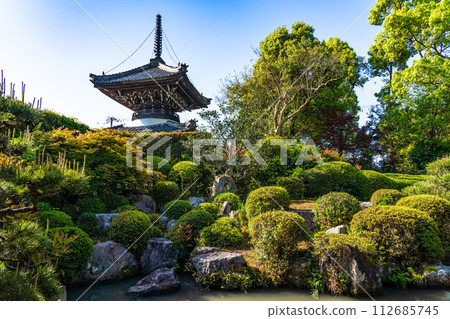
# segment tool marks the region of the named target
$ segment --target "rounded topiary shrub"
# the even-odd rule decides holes
[[[325,230],[343,224],[349,224],[354,214],[361,210],[360,202],[353,196],[349,194],[341,192],[332,192],[319,198],[314,208],[314,212],[317,223],[320,229]]]
[[[81,215],[78,219],[77,226],[84,231],[90,236],[96,236],[98,233],[97,218],[95,214],[90,213],[86,213]]]
[[[283,187],[288,191],[291,200],[298,200],[303,198],[304,190],[304,186],[302,180],[298,178],[290,177],[282,177],[277,180],[277,186]]]
[[[298,242],[309,239],[309,232],[305,220],[296,213],[281,211],[269,211],[256,216],[250,223],[249,229],[254,252],[256,257],[261,260],[266,261],[269,268],[277,273],[281,273],[285,271],[291,261],[295,259],[298,252]]]
[[[172,167],[169,162],[165,159],[161,157],[157,156],[149,156],[147,157],[147,161],[151,166],[153,171],[156,171],[161,173],[165,175],[169,174],[172,168]]]
[[[60,274],[64,283],[69,283],[73,278],[76,272],[86,266],[86,263],[92,253],[94,243],[84,231],[76,227],[65,227],[55,228],[49,230],[48,234],[50,238],[54,238],[57,236],[61,237],[62,236],[76,238],[68,244],[68,251],[58,258],[57,263],[57,270]]]
[[[370,203],[371,202],[375,205],[395,205],[399,199],[400,200],[404,196],[400,191],[392,189],[380,189],[373,193],[370,199]]]
[[[202,203],[198,205],[195,210],[202,210],[206,211],[211,214],[214,218],[216,218],[218,217],[219,209],[218,205],[217,205],[213,203]]]
[[[442,158],[428,164],[426,167],[427,174],[435,176],[442,176],[450,173],[450,155],[447,155]]]
[[[361,173],[367,178],[366,184],[363,189],[364,194],[365,198],[369,198],[374,192],[380,189],[391,189],[398,188],[396,182],[390,178],[378,172],[370,170],[361,170]]]
[[[222,248],[225,247],[238,247],[243,243],[244,239],[243,235],[240,230],[237,220],[225,217],[219,219],[211,225],[203,229],[200,235],[199,246],[203,246],[218,247]]]
[[[146,246],[149,239],[155,237],[162,236],[161,232],[157,227],[151,226],[152,223],[148,216],[144,213],[139,211],[126,211],[119,214],[112,222],[109,231],[110,240],[120,243],[126,247],[124,248],[130,248],[134,253],[140,254]],[[130,246],[143,234],[144,234],[131,248]]]
[[[262,213],[273,210],[277,210],[281,209],[280,206],[284,209],[288,209],[290,204],[290,199],[289,194],[285,188],[276,186],[270,186],[257,189],[253,191],[248,195],[246,203],[246,208],[247,216],[249,220],[254,217]]]
[[[169,179],[183,185],[193,183],[196,179],[200,177],[200,170],[199,166],[189,161],[182,161],[175,164],[169,174]]]
[[[139,211],[135,206],[131,205],[123,205],[125,206],[121,206],[112,211],[111,213],[119,213],[119,214],[123,212],[132,210]]]
[[[183,200],[176,200],[170,202],[165,205],[163,210],[164,214],[169,220],[172,219],[176,219],[180,218],[180,217],[193,209],[192,205],[187,201]]]
[[[389,267],[393,265],[401,267],[414,266],[419,266],[425,263],[432,263],[441,258],[443,254],[443,251],[438,229],[436,222],[426,213],[412,208],[396,206],[376,206],[361,211],[354,215],[350,227],[353,234],[365,237],[373,241],[376,246],[379,259]]]
[[[106,207],[106,212],[110,213],[119,207],[127,205],[131,205],[128,199],[124,196],[116,194],[106,194],[102,196],[102,200]]]
[[[365,199],[364,187],[367,183],[367,179],[363,174],[350,164],[343,162],[329,162],[304,171],[302,176],[305,187],[305,196],[308,198],[316,198],[333,191],[340,191],[348,193],[360,199]]]
[[[160,206],[161,206],[173,200],[177,199],[177,198],[180,194],[180,190],[178,186],[175,182],[167,181],[158,181],[153,187],[152,192],[152,196],[156,203]]]
[[[52,211],[43,211],[39,213],[36,215],[38,219],[43,227],[47,227],[47,223],[49,228],[53,228],[69,226],[74,226],[72,219],[69,215],[63,212],[55,210],[50,210]]]
[[[146,214],[150,220],[152,225],[155,227],[156,227],[162,231],[164,230],[164,227],[162,222],[160,218],[161,218],[161,215],[157,213],[150,213]]]
[[[230,202],[231,208],[231,210],[238,210],[242,203],[239,197],[233,193],[229,192],[225,192],[218,195],[214,197],[214,202],[219,208],[220,209],[223,203],[226,201]]]
[[[78,200],[75,205],[80,213],[80,214],[84,213],[88,213],[99,214],[107,213],[106,205],[98,198],[84,198]]]

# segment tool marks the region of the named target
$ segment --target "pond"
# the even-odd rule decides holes
[[[87,301],[185,301],[189,300],[194,301],[305,301],[316,301],[307,290],[282,288],[276,289],[260,289],[250,290],[246,293],[240,291],[218,290],[213,289],[209,290],[201,289],[195,282],[192,276],[188,273],[183,273],[178,276],[182,285],[179,291],[159,296],[150,296],[140,297],[127,294],[128,289],[136,283],[141,277],[134,278],[119,282],[101,285],[101,284],[94,285],[80,300]],[[413,288],[403,289],[392,287],[384,289],[383,295],[374,297],[378,300],[413,301],[450,301],[450,290],[442,289],[429,289]],[[357,299],[347,296],[334,296],[326,294],[322,294],[318,297],[320,301],[337,301],[370,300],[367,298],[361,298]],[[68,288],[68,301],[75,301],[85,291],[87,287]]]

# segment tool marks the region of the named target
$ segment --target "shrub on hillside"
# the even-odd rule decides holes
[[[362,170],[361,172],[366,178],[366,185],[364,185],[364,190],[365,198],[369,198],[374,192],[380,189],[396,189],[398,185],[396,182],[383,174],[375,171],[369,170]]]
[[[395,189],[400,190],[404,189],[404,188],[415,184],[416,183],[427,180],[429,176],[425,175],[412,175],[408,174],[392,173],[384,173],[383,175],[389,178],[395,182],[396,184]]]
[[[126,211],[119,214],[112,222],[109,231],[110,240],[123,244],[127,249],[130,248],[134,253],[140,254],[146,246],[149,239],[155,237],[162,236],[161,232],[157,227],[151,226],[152,223],[148,216],[144,213],[139,211]],[[143,235],[131,248],[130,246],[142,235]]]
[[[236,247],[240,246],[243,242],[244,238],[239,228],[237,220],[225,217],[219,219],[209,226],[203,229],[200,234],[199,246],[220,247],[220,248],[227,247]]]
[[[78,219],[77,226],[84,231],[90,236],[96,236],[98,233],[97,218],[95,214],[89,213],[83,213]]]
[[[370,199],[370,203],[371,202],[375,205],[395,205],[399,199],[400,200],[404,195],[402,193],[397,190],[393,189],[380,189],[373,193]]]
[[[126,197],[121,195],[115,194],[103,194],[101,198],[106,207],[106,212],[109,213],[113,211],[119,207],[127,205],[130,205],[130,203]]]
[[[331,192],[319,198],[314,208],[314,212],[317,224],[318,224],[320,229],[325,230],[343,224],[349,224],[354,214],[361,210],[361,207],[358,200],[353,196],[349,194],[341,192]]]
[[[302,180],[298,178],[292,177],[282,177],[277,180],[276,186],[284,187],[288,192],[291,200],[298,200],[303,198],[304,190],[304,186]]]
[[[378,258],[388,266],[396,265],[401,268],[419,266],[419,267],[425,263],[433,263],[440,259],[443,255],[443,251],[438,229],[436,222],[427,213],[410,208],[397,206],[376,206],[361,211],[354,215],[351,224],[352,233],[367,238],[375,243],[377,250]]]
[[[53,228],[69,226],[74,226],[72,219],[69,215],[63,212],[55,210],[50,210],[52,211],[43,211],[39,213],[36,215],[41,224],[44,228],[47,227],[47,223],[49,228]]]
[[[180,190],[178,186],[175,182],[167,181],[159,181],[153,186],[152,193],[153,198],[158,205],[159,206],[161,206],[173,200],[177,199],[177,198],[180,194]]]
[[[200,171],[199,166],[189,161],[181,161],[174,165],[171,170],[169,174],[169,179],[182,185],[187,185],[193,183],[196,179],[200,177]]]
[[[80,213],[80,214],[84,213],[88,213],[99,214],[107,213],[106,205],[98,198],[85,198],[77,200],[76,205],[75,205]]]
[[[192,205],[187,201],[183,200],[176,200],[170,202],[165,205],[163,210],[164,214],[169,220],[172,219],[176,219],[180,218],[180,217],[193,209]]]
[[[94,243],[84,231],[76,227],[67,227],[63,227],[50,229],[48,233],[50,238],[55,238],[59,233],[59,236],[76,237],[74,240],[69,243],[69,250],[57,259],[57,270],[61,275],[63,283],[69,283],[73,278],[76,272],[84,267],[85,267],[87,261],[92,253]]]
[[[157,156],[149,156],[147,157],[147,161],[151,166],[153,171],[156,171],[161,173],[167,176],[170,172],[172,168],[172,167],[169,162],[165,159],[161,157]]]
[[[204,210],[211,214],[214,218],[218,218],[219,208],[216,204],[212,203],[202,203],[198,205],[195,210]]]
[[[239,196],[236,195],[230,192],[226,192],[218,195],[214,197],[213,202],[220,208],[225,201],[226,201],[230,202],[231,208],[231,210],[238,210],[242,203],[239,197]]]
[[[429,175],[438,176],[442,176],[450,173],[450,155],[449,155],[442,157],[442,158],[430,163],[426,166],[426,170]]]
[[[255,190],[250,193],[247,198],[246,205],[247,218],[250,219],[262,213],[274,210],[284,209],[288,209],[290,204],[290,199],[289,194],[286,189],[282,187],[274,186],[270,186],[266,187],[263,187]]]
[[[410,196],[415,195],[423,195],[423,194],[439,196],[450,201],[450,173],[438,176],[431,176],[425,181],[419,182],[402,190],[403,193]]]

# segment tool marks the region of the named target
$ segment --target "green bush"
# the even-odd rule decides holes
[[[350,164],[343,162],[329,162],[322,165],[319,165],[311,169],[306,170],[303,174],[303,180],[305,187],[305,196],[309,198],[316,198],[333,191],[339,191],[348,193],[360,199],[366,199],[367,195],[364,190],[365,185],[367,185],[367,178],[359,171]]]
[[[438,176],[442,176],[450,173],[450,155],[449,155],[442,157],[442,158],[430,163],[426,166],[426,170],[429,175]]]
[[[153,170],[161,173],[167,176],[170,172],[172,168],[172,167],[169,162],[165,159],[161,157],[157,156],[148,156],[147,158],[147,162],[150,163],[151,163]]]
[[[181,161],[174,165],[171,170],[169,174],[169,179],[175,182],[185,185],[193,183],[196,179],[200,177],[200,171],[199,166],[189,161]]]
[[[396,186],[391,188],[394,188],[398,190],[401,190],[406,187],[413,185],[418,182],[425,181],[427,180],[429,176],[425,175],[412,175],[408,174],[392,173],[384,173],[383,175],[389,178],[395,182]]]
[[[81,214],[83,213],[87,213],[100,214],[107,213],[106,205],[98,198],[82,198],[84,199],[80,199],[76,202],[76,206]]]
[[[269,186],[267,187],[263,187],[255,190],[250,193],[247,198],[246,205],[247,218],[250,219],[262,213],[267,212],[273,210],[279,210],[280,206],[284,209],[288,209],[290,204],[290,199],[289,194],[286,189],[282,187],[274,186]]]
[[[236,195],[230,192],[225,192],[215,196],[213,202],[220,208],[223,204],[226,201],[230,202],[231,208],[231,210],[238,210],[242,203],[239,197],[239,196]]]
[[[203,229],[200,235],[199,246],[224,247],[236,247],[240,246],[243,242],[244,238],[239,228],[239,225],[237,221],[226,217],[219,219],[211,225]]]
[[[149,219],[150,219],[151,223],[154,227],[156,227],[161,230],[161,233],[164,229],[164,227],[160,218],[161,216],[160,214],[156,213],[150,213],[148,214],[147,215]]]
[[[69,226],[74,226],[73,222],[70,216],[67,214],[63,212],[55,210],[51,210],[53,211],[43,211],[37,214],[37,217],[39,221],[40,221],[44,228],[47,226],[47,222],[49,228],[53,228]]]
[[[290,199],[294,200],[298,200],[303,198],[304,190],[304,186],[302,180],[298,178],[292,177],[282,177],[277,180],[276,186],[284,187],[288,192],[290,196]]]
[[[51,211],[55,209],[51,206],[51,204],[43,202],[39,202],[38,205],[37,209],[41,211]]]
[[[281,276],[287,269],[289,264],[295,260],[298,252],[298,242],[309,239],[309,232],[305,220],[295,213],[280,211],[270,211],[260,214],[251,220],[249,229],[255,255],[258,259],[266,262],[266,266],[275,274]]]
[[[212,203],[202,203],[198,205],[195,210],[204,210],[211,214],[214,218],[217,218],[219,213],[219,208],[216,204]]]
[[[153,186],[152,193],[153,198],[158,205],[159,206],[161,206],[167,203],[176,199],[180,194],[180,190],[178,186],[175,182],[167,181],[159,181]]]
[[[85,267],[87,261],[92,253],[94,243],[84,231],[76,227],[69,227],[67,226],[58,228],[50,229],[48,234],[50,238],[54,238],[57,233],[61,236],[63,235],[67,237],[76,237],[76,239],[69,243],[69,250],[57,259],[57,270],[61,275],[63,283],[69,283],[73,278],[77,271]]]
[[[123,212],[132,210],[137,211],[139,211],[135,206],[131,205],[123,205],[125,206],[121,206],[112,211],[111,213],[119,213],[119,214]]]
[[[354,214],[361,210],[361,207],[358,200],[353,196],[349,194],[341,192],[332,192],[319,198],[314,208],[314,212],[317,224],[318,224],[320,229],[325,230],[343,224],[349,224]]]
[[[441,197],[450,201],[450,173],[438,176],[430,176],[427,180],[417,183],[402,190],[403,193],[410,196],[415,195],[423,195],[421,194],[433,195]]]
[[[404,195],[402,193],[397,190],[391,189],[380,189],[373,193],[370,199],[370,203],[371,202],[375,205],[395,205],[399,199],[400,200]]]
[[[350,226],[353,234],[368,238],[374,242],[376,246],[378,256],[382,262],[385,262],[388,267],[394,265],[402,268],[410,266],[420,266],[427,262],[432,263],[441,258],[443,254],[442,246],[436,222],[427,213],[410,208],[397,206],[375,206],[361,211],[354,215],[353,219]]]
[[[121,195],[113,194],[103,194],[101,198],[106,207],[106,212],[110,213],[111,212],[122,206],[129,205],[130,205],[130,203],[126,197]]]
[[[395,181],[383,174],[375,171],[367,170],[362,170],[361,172],[366,178],[366,184],[363,189],[365,196],[365,198],[369,198],[374,192],[380,189],[397,189],[397,184]]]
[[[80,216],[78,220],[77,225],[77,226],[84,231],[90,236],[96,236],[98,233],[97,218],[95,214],[89,213],[85,213],[81,215]]]
[[[293,171],[291,175],[292,178],[296,178],[301,180],[302,178],[302,174],[303,176],[304,169],[298,166],[293,170]]]
[[[161,232],[157,227],[151,226],[152,222],[146,214],[138,211],[126,211],[119,214],[112,222],[109,231],[110,240],[123,244],[127,249],[130,248],[134,253],[140,254],[145,248],[149,239],[155,237],[162,236]],[[143,234],[144,234],[131,248],[130,246]]]
[[[193,209],[192,205],[187,201],[183,200],[176,200],[170,202],[165,205],[163,210],[164,214],[169,220],[172,219],[176,219],[180,218],[180,217]]]

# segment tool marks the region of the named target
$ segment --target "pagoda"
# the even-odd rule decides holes
[[[175,66],[167,65],[162,58],[162,38],[161,17],[158,13],[156,20],[154,51],[155,58],[150,59],[150,63],[125,72],[108,75],[98,75],[90,74],[91,81],[97,89],[109,97],[133,111],[132,120],[129,125],[123,125],[112,127],[115,129],[141,133],[186,131],[195,130],[196,124],[195,120],[191,120],[185,123],[180,123],[178,112],[195,110],[207,107],[211,100],[199,93],[187,76],[188,65],[179,63]]]

